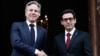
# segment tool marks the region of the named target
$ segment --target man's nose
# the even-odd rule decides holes
[[[35,11],[30,12],[33,13],[35,13]]]
[[[68,18],[67,22],[69,23],[70,21]]]

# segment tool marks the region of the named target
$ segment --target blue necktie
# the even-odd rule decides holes
[[[31,29],[30,29],[31,41],[31,45],[34,46],[35,40],[35,35],[34,28],[34,24],[30,24]]]

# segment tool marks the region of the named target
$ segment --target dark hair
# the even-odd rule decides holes
[[[68,13],[72,13],[74,18],[76,18],[76,16],[75,12],[71,9],[65,9],[61,14],[61,18],[64,14]]]

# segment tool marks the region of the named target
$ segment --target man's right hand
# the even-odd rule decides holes
[[[39,51],[36,55],[37,56],[47,56],[47,54],[42,50],[43,51]]]

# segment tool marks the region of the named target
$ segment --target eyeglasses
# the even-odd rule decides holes
[[[67,20],[71,21],[75,19],[73,18],[64,18],[61,20],[65,21],[69,21]]]

